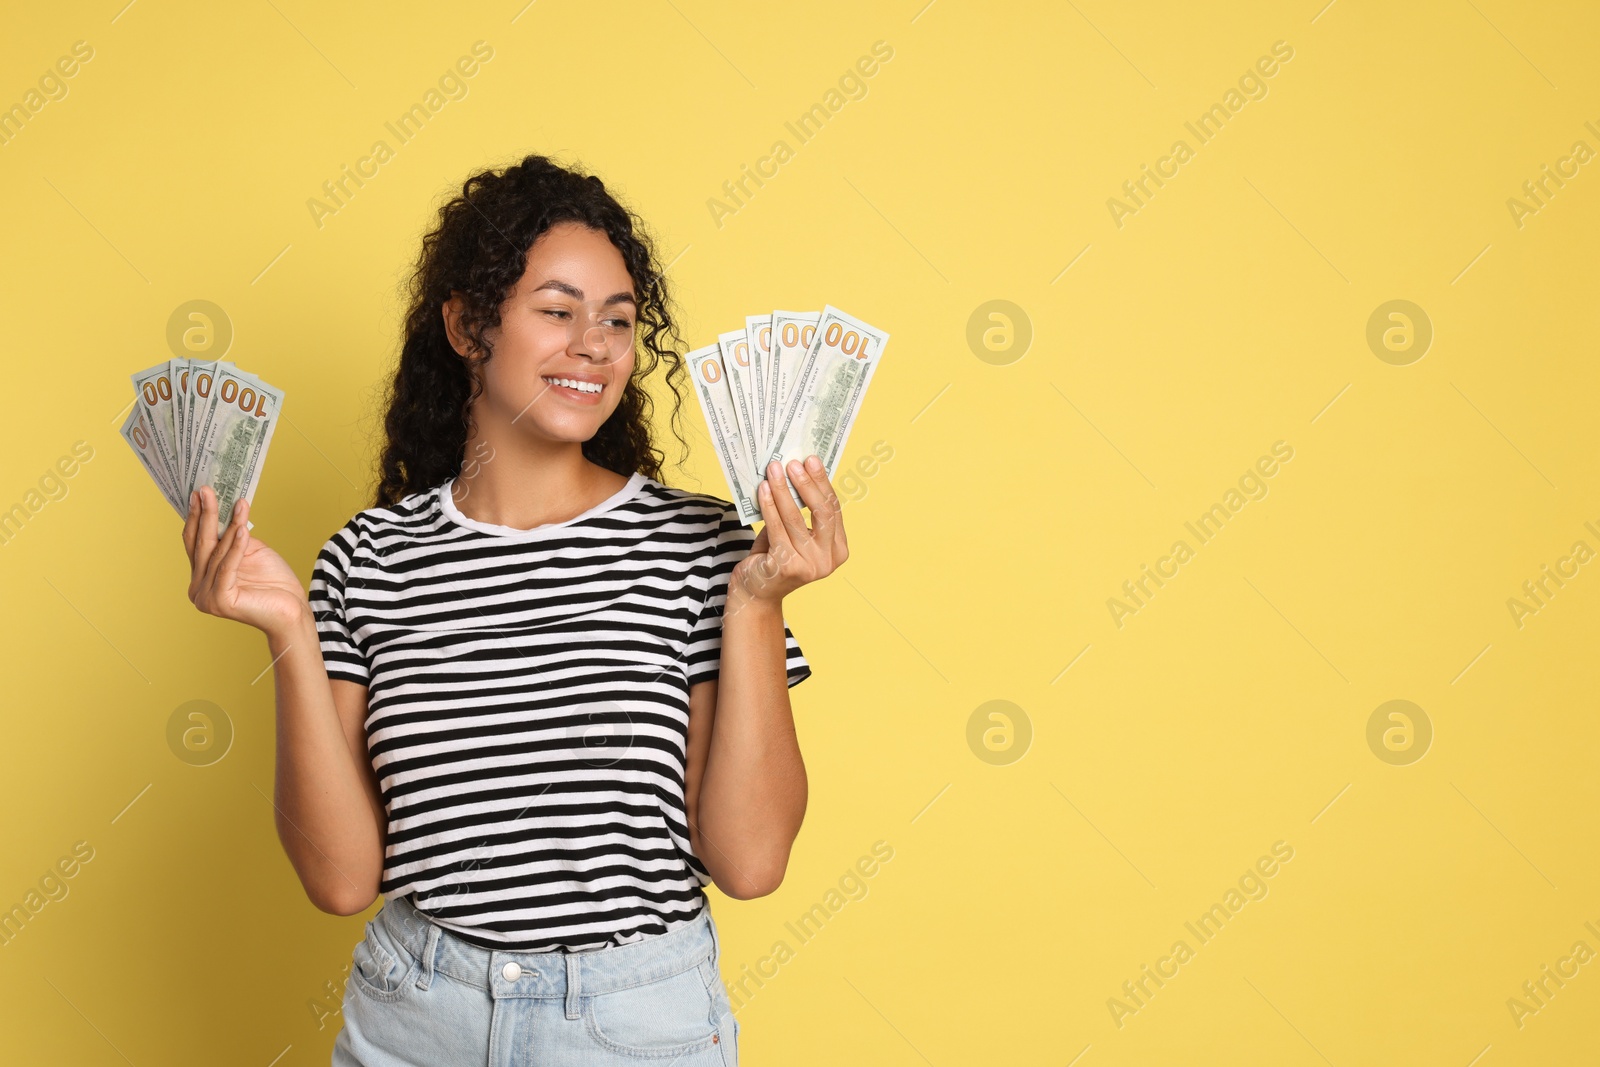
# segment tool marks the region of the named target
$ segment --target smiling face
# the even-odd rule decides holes
[[[483,393],[476,402],[475,414],[480,425],[490,424],[547,442],[583,442],[592,438],[618,405],[635,367],[633,330],[637,315],[633,283],[622,255],[606,234],[573,221],[553,224],[530,248],[523,276],[501,306],[501,326],[485,333],[494,354],[483,366]],[[447,304],[446,323],[453,318]]]

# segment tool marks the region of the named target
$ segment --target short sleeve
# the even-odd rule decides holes
[[[367,685],[369,681],[368,664],[355,642],[345,609],[346,579],[356,547],[356,530],[353,520],[325,543],[315,562],[309,592],[309,599],[328,676]]]
[[[687,664],[689,686],[719,677],[723,614],[732,569],[748,554],[756,535],[752,529],[742,523],[732,505],[727,504],[705,563],[710,567],[710,579],[705,600],[692,630],[688,647]],[[784,629],[787,685],[791,688],[811,675],[811,667],[786,623]]]

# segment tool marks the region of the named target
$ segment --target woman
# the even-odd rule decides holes
[[[277,707],[276,828],[311,901],[326,913],[356,915],[385,897],[354,955],[334,1064],[596,1064],[652,1058],[681,1067],[737,1064],[737,1024],[718,973],[719,945],[703,885],[744,900],[777,888],[805,811],[806,779],[786,690],[811,672],[781,613],[784,596],[842,565],[848,553],[838,500],[818,460],[769,467],[757,496],[766,526],[754,537],[727,501],[663,486],[643,379],[663,364],[676,415],[682,369],[663,273],[638,221],[593,178],[532,155],[514,167],[471,176],[424,239],[388,408],[376,503],[333,534],[317,557],[309,596],[288,564],[249,533],[243,501],[219,540],[214,492],[194,494],[184,532],[197,608],[265,631],[274,665]],[[809,529],[783,481],[786,474],[813,514]]]

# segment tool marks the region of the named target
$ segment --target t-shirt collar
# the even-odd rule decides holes
[[[447,481],[437,489],[437,501],[442,514],[453,523],[484,534],[511,540],[532,540],[580,522],[593,516],[610,510],[634,497],[648,479],[643,473],[635,472],[618,492],[565,522],[544,524],[528,529],[522,529],[479,521],[465,516],[454,503],[452,489],[455,477]]]

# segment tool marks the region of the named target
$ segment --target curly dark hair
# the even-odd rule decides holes
[[[622,475],[638,472],[661,481],[664,456],[656,446],[651,427],[653,402],[641,383],[662,363],[673,398],[672,429],[687,456],[687,446],[679,427],[684,369],[663,270],[641,220],[614,198],[598,177],[533,154],[512,166],[474,173],[439,211],[438,225],[423,237],[421,253],[408,283],[408,308],[398,365],[384,400],[386,444],[380,455],[375,507],[392,505],[407,495],[434,487],[461,473],[472,425],[472,405],[482,391],[481,377],[471,371],[493,356],[484,332],[500,324],[500,307],[526,271],[526,255],[537,238],[557,222],[574,221],[605,233],[622,255],[638,296],[635,369],[616,409],[582,449],[585,459]],[[477,347],[471,366],[454,350],[446,334],[441,307],[458,291],[464,299],[461,328]]]

